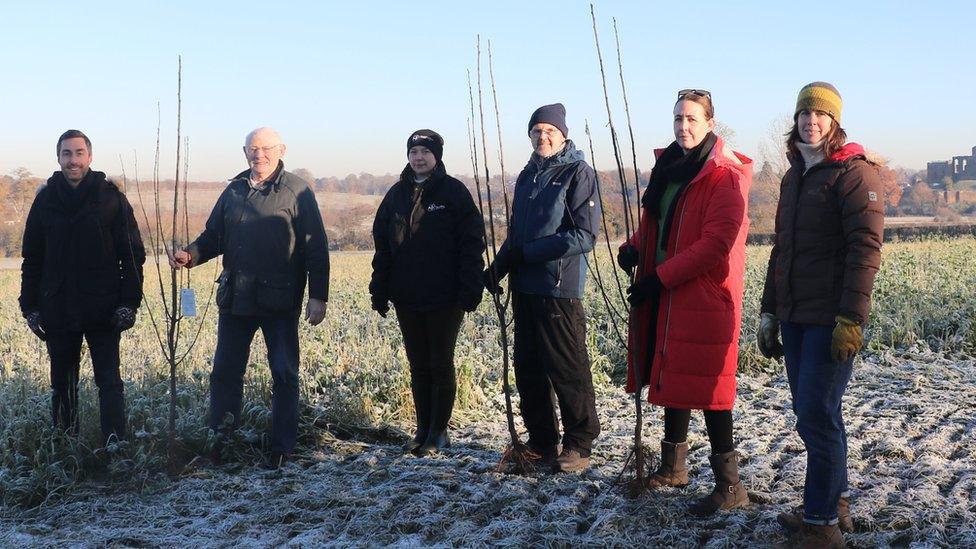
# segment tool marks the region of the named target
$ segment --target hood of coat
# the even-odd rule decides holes
[[[89,170],[77,189],[72,189],[61,171],[54,172],[44,185],[38,190],[38,194],[45,187],[50,188],[53,193],[57,207],[64,208],[71,212],[77,211],[85,202],[100,202],[102,189],[107,185],[113,185],[108,179],[104,172]]]
[[[838,162],[842,162],[858,156],[866,156],[865,149],[860,144],[853,142],[848,142],[830,156],[830,160]]]
[[[860,157],[867,160],[867,152],[863,146],[855,142],[848,142],[835,152],[827,159],[819,164],[818,166],[825,163],[843,163],[852,159]],[[791,167],[801,169],[801,174],[803,171],[803,162],[802,158],[798,158],[788,157]]]
[[[751,181],[754,162],[748,157],[727,147],[726,143],[722,137],[716,135],[717,139],[710,156],[698,174],[691,182],[692,184],[706,177],[719,167],[725,167],[732,170],[739,175],[741,181]],[[666,148],[659,148],[654,150],[655,159],[660,158]]]

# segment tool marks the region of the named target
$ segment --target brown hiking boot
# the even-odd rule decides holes
[[[581,472],[589,467],[589,457],[583,457],[580,451],[574,448],[564,448],[557,458],[555,468],[556,472],[573,473]]]
[[[842,533],[837,525],[818,525],[803,523],[800,530],[790,541],[790,547],[794,547],[798,549],[839,549],[846,548],[846,543]]]
[[[803,507],[801,506],[796,508],[793,512],[785,512],[777,515],[777,522],[787,530],[791,532],[799,532],[803,524]],[[840,498],[838,505],[838,526],[841,532],[848,533],[852,533],[854,530],[850,509],[850,502],[848,498]]]
[[[688,509],[691,514],[698,517],[707,517],[720,510],[728,510],[746,506],[749,502],[748,494],[739,476],[737,462],[738,454],[734,451],[725,453],[713,455],[708,458],[715,478],[715,487],[709,495],[699,500]]]
[[[551,470],[555,468],[557,456],[559,455],[560,448],[559,444],[543,448],[538,448],[530,444],[529,449],[536,456],[529,461],[536,470]]]
[[[661,440],[661,463],[657,470],[647,479],[647,487],[652,490],[663,487],[683,487],[688,485],[689,481],[687,463],[687,457],[689,446],[687,442],[673,443]]]

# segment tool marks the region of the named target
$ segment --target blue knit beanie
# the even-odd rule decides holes
[[[563,136],[568,138],[568,128],[566,124],[566,110],[562,103],[554,103],[556,104],[545,105],[536,109],[530,118],[528,125],[528,130],[530,134],[534,125],[540,123],[546,123],[556,127],[562,132]]]

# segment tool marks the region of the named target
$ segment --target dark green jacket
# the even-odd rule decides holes
[[[192,255],[194,265],[201,264],[219,255],[223,255],[223,271],[218,280],[217,303],[221,311],[239,315],[262,316],[296,313],[300,311],[307,279],[309,298],[328,300],[329,266],[328,242],[319,208],[313,192],[305,181],[284,170],[284,164],[280,163],[275,175],[260,189],[253,189],[249,183],[249,171],[243,172],[230,181],[214,207],[203,232],[186,250]]]

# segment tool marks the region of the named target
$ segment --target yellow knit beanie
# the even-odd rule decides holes
[[[815,110],[825,112],[831,116],[838,123],[840,123],[842,106],[843,102],[839,91],[832,85],[825,82],[818,81],[805,85],[800,91],[798,95],[794,117],[802,110]]]

